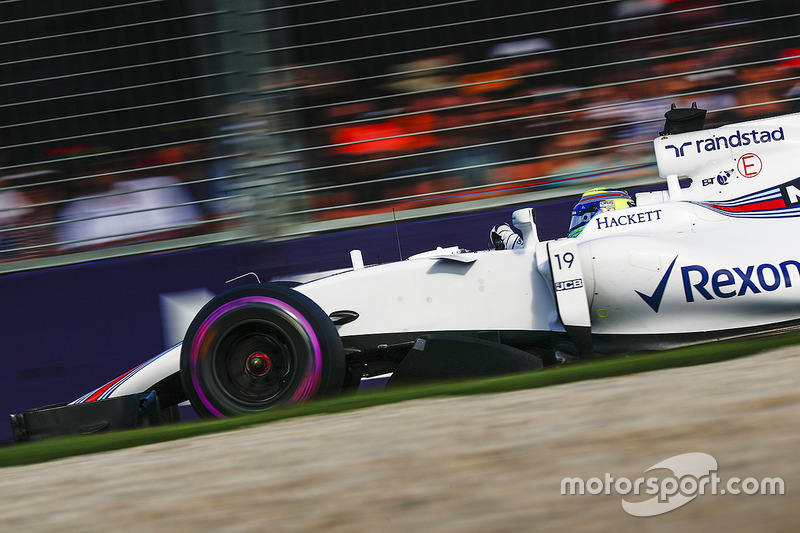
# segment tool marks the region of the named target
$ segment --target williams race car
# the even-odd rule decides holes
[[[597,211],[574,238],[539,241],[533,209],[515,210],[512,222],[522,235],[520,248],[477,252],[445,247],[390,264],[365,266],[358,251],[352,252],[352,269],[299,284],[259,283],[235,288],[212,299],[194,318],[182,343],[67,405],[37,409],[11,415],[16,440],[30,440],[68,432],[83,432],[154,423],[186,398],[202,417],[226,417],[255,412],[356,387],[366,377],[391,373],[389,384],[531,370],[566,359],[647,350],[658,350],[796,327],[800,322],[800,242],[791,238],[791,227],[800,227],[800,180],[793,169],[794,151],[800,147],[800,113],[702,130],[705,110],[672,108],[663,133],[653,141],[659,174],[666,182],[666,190],[636,194],[634,207]]]

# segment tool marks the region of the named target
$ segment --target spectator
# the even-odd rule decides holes
[[[13,250],[18,248],[21,244],[14,230],[15,227],[20,225],[25,216],[31,213],[30,200],[24,193],[17,189],[7,188],[9,184],[9,179],[3,176],[0,180],[0,259],[15,259],[19,257],[19,253]]]
[[[73,251],[168,237],[175,237],[191,233],[193,225],[201,220],[201,214],[190,195],[176,178],[171,176],[157,176],[126,179],[114,167],[88,178],[96,183],[96,191],[70,201],[58,216],[61,222],[58,231],[58,236],[64,250]]]

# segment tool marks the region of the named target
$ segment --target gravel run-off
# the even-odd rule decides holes
[[[186,531],[580,531],[797,531],[800,526],[800,349],[792,348],[730,361],[502,394],[414,401],[334,415],[296,419],[230,432],[20,467],[0,468],[0,530],[25,532]],[[650,496],[610,494],[561,495],[562,478],[669,477],[670,471],[644,471],[664,459],[691,452],[703,452],[716,458],[722,483],[734,478],[782,478],[785,495],[702,494],[676,510],[652,517],[633,517],[622,509],[622,499],[642,501]]]

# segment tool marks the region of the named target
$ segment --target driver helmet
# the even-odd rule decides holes
[[[594,188],[584,193],[579,201],[572,210],[570,223],[568,237],[573,238],[578,236],[586,225],[596,214],[608,211],[624,209],[629,207],[633,207],[635,203],[625,191],[606,188]]]

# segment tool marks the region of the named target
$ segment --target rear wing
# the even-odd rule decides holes
[[[732,124],[712,129],[674,133],[675,128],[670,128],[670,113],[677,111],[704,111],[693,108],[688,110],[671,110],[667,115],[666,133],[654,140],[654,149],[660,177],[666,178],[670,198],[674,200],[713,201],[729,200],[785,183],[797,177],[793,161],[800,150],[800,114],[792,114],[766,119]]]

